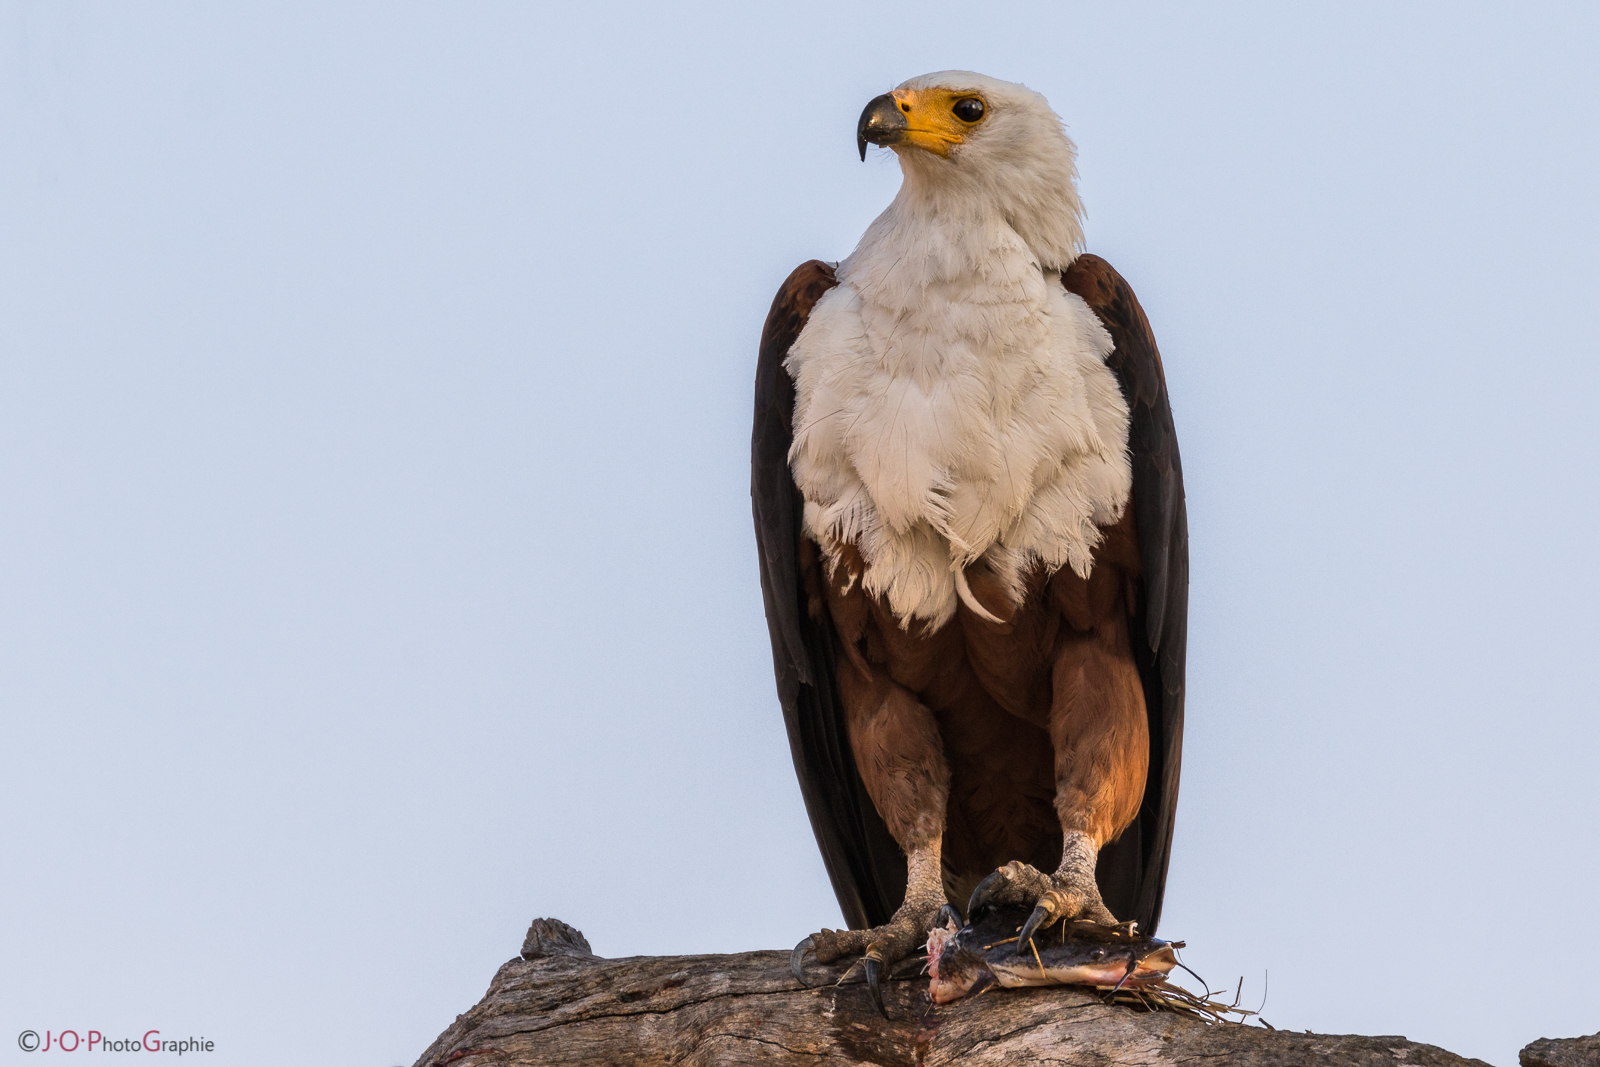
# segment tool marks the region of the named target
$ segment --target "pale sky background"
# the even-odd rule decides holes
[[[756,340],[773,291],[798,261],[845,256],[900,180],[888,152],[856,162],[853,125],[867,99],[922,71],[962,67],[1024,82],[1048,95],[1079,145],[1090,245],[1132,281],[1162,343],[1182,445],[1193,539],[1188,729],[1164,932],[1215,985],[1238,979],[1277,1027],[1406,1035],[1508,1067],[1528,1040],[1600,1031],[1591,958],[1599,913],[1598,612],[1600,12],[1595,6],[927,4],[80,3],[0,2],[0,856],[0,1063],[29,1062],[14,1038],[24,1028],[213,1038],[208,1065],[407,1064],[485,988],[536,915],[571,921],[607,956],[784,947],[839,917],[794,782],[770,671],[748,506],[748,431]]]

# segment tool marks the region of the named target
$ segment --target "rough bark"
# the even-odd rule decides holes
[[[1588,1036],[1568,1039],[1556,1039],[1542,1038],[1531,1043],[1522,1050],[1519,1057],[1522,1067],[1600,1067],[1600,1033]]]
[[[1439,1067],[1482,1063],[1400,1037],[1336,1036],[1292,1033],[1236,1024],[1210,1025],[1173,1014],[1141,1014],[1075,989],[998,990],[942,1007],[929,1006],[926,980],[912,972],[885,985],[888,1022],[874,1012],[860,983],[833,985],[843,968],[810,966],[814,989],[800,988],[789,973],[787,953],[768,951],[723,955],[600,959],[577,931],[555,920],[535,921],[520,956],[501,967],[481,1002],[453,1023],[418,1060],[416,1067],[505,1067],[509,1065],[768,1065],[817,1067],[1053,1064],[1074,1065],[1226,1063],[1247,1065],[1332,1064]],[[1526,1065],[1565,1067],[1585,1061],[1527,1060]]]

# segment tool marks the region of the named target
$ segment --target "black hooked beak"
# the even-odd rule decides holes
[[[896,100],[889,94],[883,94],[869,101],[861,115],[858,125],[857,136],[860,159],[864,161],[868,143],[884,146],[900,143],[904,138],[908,124]]]

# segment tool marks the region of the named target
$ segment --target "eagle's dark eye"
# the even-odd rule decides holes
[[[966,123],[976,123],[983,118],[985,111],[985,105],[981,99],[973,98],[966,98],[955,103],[952,110],[956,117]]]
[[[1103,959],[1106,954],[1104,949],[1096,949],[1091,953],[1090,958],[1097,961]]]

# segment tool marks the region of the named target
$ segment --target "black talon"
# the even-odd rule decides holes
[[[1043,926],[1047,926],[1053,918],[1053,912],[1041,903],[1035,908],[1022,928],[1017,941],[1017,955],[1026,955],[1033,951],[1030,947],[1034,934]]]
[[[997,870],[984,878],[973,891],[967,909],[967,914],[970,918],[975,916],[980,908],[987,904],[993,893],[995,887],[1003,881],[1004,877],[1001,871]]]
[[[790,969],[793,976],[801,985],[807,988],[812,988],[806,980],[803,974],[803,960],[805,952],[815,948],[813,938],[809,936],[796,945],[791,953],[790,962]]]
[[[963,925],[961,917],[951,904],[945,903],[941,908],[935,920],[935,927],[948,927],[952,925],[958,929]]]
[[[884,1019],[888,1019],[882,996],[880,985],[880,969],[878,960],[869,955],[863,957],[864,968],[866,983],[872,1002]]]

